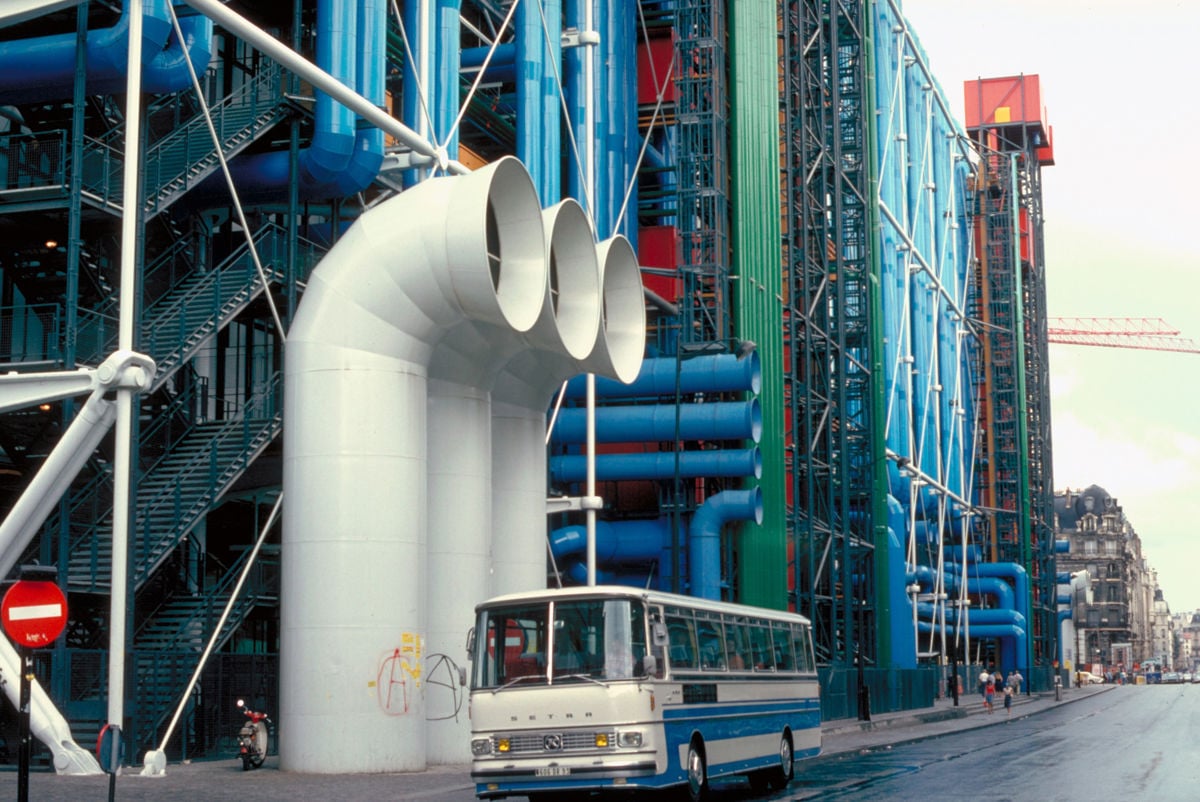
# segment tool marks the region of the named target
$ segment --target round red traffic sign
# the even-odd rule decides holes
[[[0,620],[6,633],[19,644],[33,648],[47,646],[60,636],[67,622],[67,607],[66,598],[55,582],[22,580],[13,584],[0,603]]]

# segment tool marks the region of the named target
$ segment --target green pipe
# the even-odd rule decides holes
[[[1017,372],[1017,400],[1020,412],[1017,416],[1019,480],[1021,502],[1018,510],[1019,542],[1022,563],[1029,577],[1033,577],[1030,524],[1031,506],[1029,482],[1028,400],[1026,395],[1024,317],[1024,296],[1022,282],[1020,211],[1020,184],[1018,180],[1018,160],[1021,154],[1014,153],[1010,155],[1012,257],[1014,284],[1013,306],[1015,310],[1014,332],[1015,350],[1014,358]],[[1026,640],[1026,666],[1032,666],[1032,644],[1034,639],[1032,630]],[[1031,619],[1033,615],[1032,598],[1024,600]]]
[[[730,184],[734,289],[733,327],[738,338],[755,341],[762,366],[762,384],[759,398],[763,415],[762,449],[763,471],[758,484],[763,494],[763,522],[760,526],[745,525],[740,540],[738,572],[739,602],[777,609],[787,608],[787,534],[784,438],[782,276],[782,260],[779,154],[778,42],[775,1],[743,0],[728,4],[730,62]]]
[[[884,339],[881,282],[882,267],[879,242],[876,235],[882,228],[878,202],[880,181],[877,130],[871,120],[865,120],[864,125],[866,136],[869,197],[867,201],[869,231],[873,235],[868,238],[870,332],[871,364],[871,407],[870,436],[873,471],[870,514],[874,546],[875,592],[875,628],[877,665],[890,666],[894,664],[891,620],[894,612],[888,602],[891,598],[890,585],[893,580],[889,546],[887,497],[889,490],[886,453],[886,388],[884,380]],[[864,4],[862,22],[865,81],[863,95],[867,98],[875,98],[874,20]]]

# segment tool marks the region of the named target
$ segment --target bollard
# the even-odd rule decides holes
[[[1060,676],[1056,675],[1054,678],[1055,700],[1060,702],[1062,698],[1062,682]]]

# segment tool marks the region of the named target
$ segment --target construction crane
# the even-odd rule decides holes
[[[1181,332],[1160,318],[1092,317],[1049,317],[1048,322],[1048,339],[1050,343],[1131,349],[1180,352],[1200,354],[1200,345],[1191,339],[1180,336]]]

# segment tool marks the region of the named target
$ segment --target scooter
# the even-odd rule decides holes
[[[244,700],[238,698],[237,706],[242,709],[248,720],[241,728],[238,735],[239,753],[245,771],[262,766],[268,752],[269,742],[268,718],[266,713],[257,712],[245,707]]]

